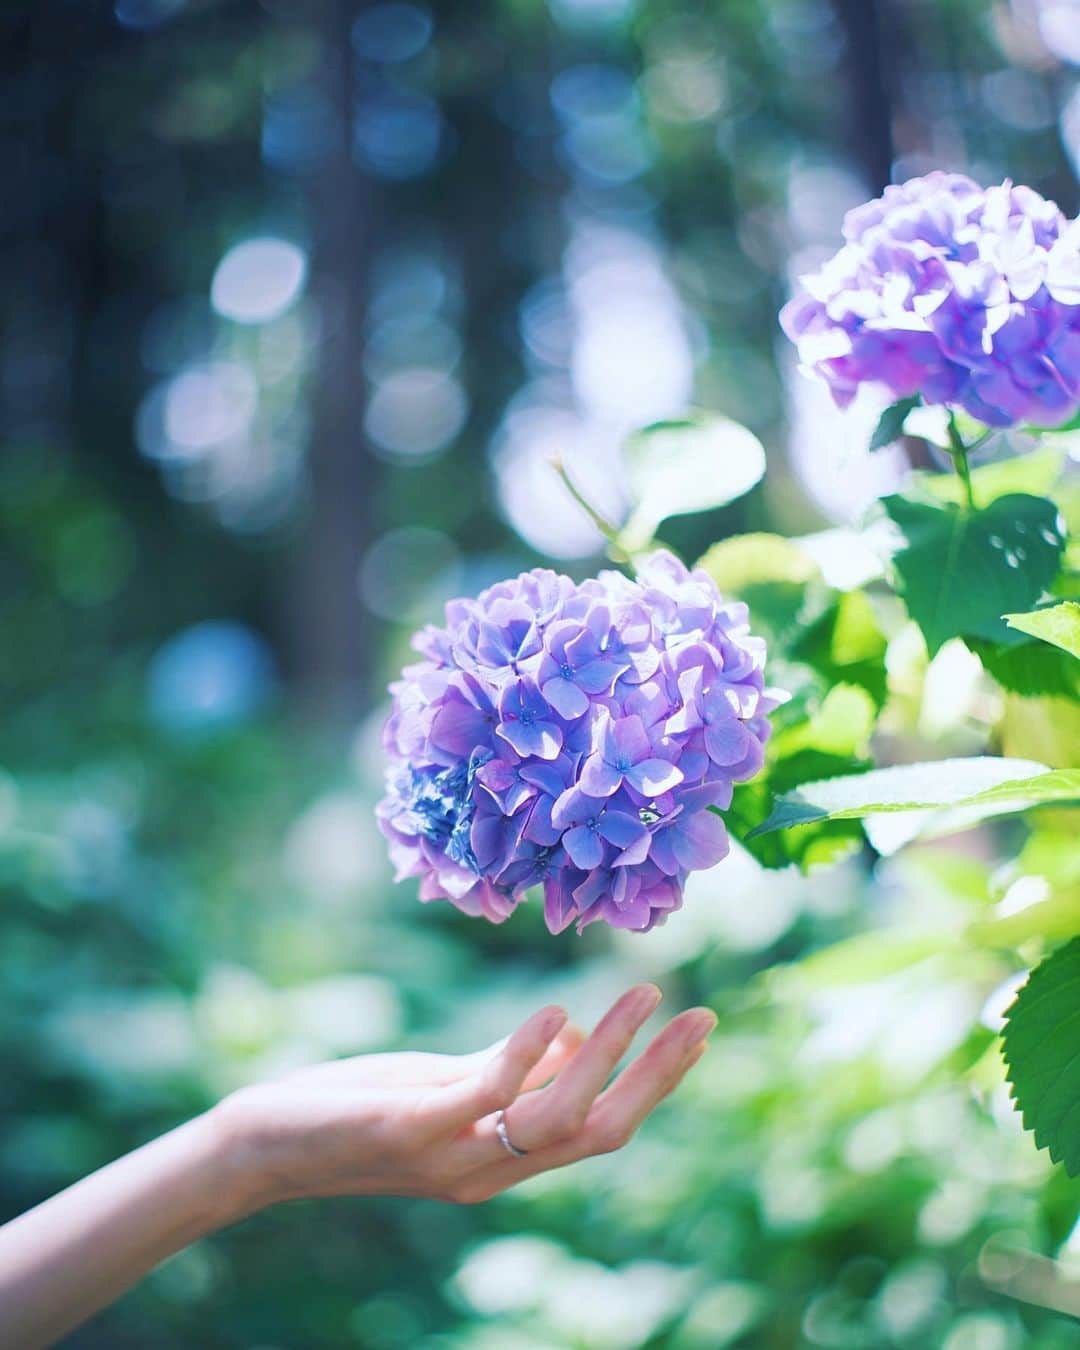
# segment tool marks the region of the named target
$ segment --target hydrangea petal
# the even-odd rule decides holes
[[[798,348],[802,369],[827,382],[837,406],[847,406],[861,385],[876,386],[895,399],[919,394],[925,402],[957,405],[988,425],[1007,426],[1049,416],[1058,423],[1077,409],[1080,392],[1065,376],[1057,382],[1067,397],[1025,374],[1033,361],[1046,356],[1049,332],[1080,331],[1080,222],[1068,222],[1056,206],[1028,188],[1005,184],[985,189],[962,175],[933,173],[886,188],[881,197],[849,212],[843,224],[844,246],[816,272],[800,280],[800,290],[780,313],[781,327]],[[1003,347],[994,339],[1018,318],[1035,320],[1022,346]]]
[[[684,780],[682,770],[676,765],[658,758],[649,758],[634,765],[627,771],[626,778],[638,792],[647,798],[651,798],[671,790]]]
[[[578,585],[545,569],[529,572],[446,606],[446,627],[424,629],[413,642],[421,656],[391,688],[393,709],[386,727],[387,793],[375,812],[399,876],[417,876],[422,900],[446,899],[468,914],[501,923],[535,887],[543,886],[545,923],[554,932],[599,921],[644,932],[678,907],[689,870],[713,863],[726,846],[722,822],[705,808],[730,804],[733,782],[759,767],[777,694],[764,688],[764,644],[751,634],[745,604],[723,602],[706,573],[692,572],[663,550],[640,561],[637,581],[612,571]],[[1061,395],[1057,356],[1027,353],[1009,369],[1044,401]],[[999,330],[1003,355],[1027,341],[1011,318]],[[1069,356],[1068,334],[1054,330],[1061,361]],[[969,284],[987,286],[979,273]]]

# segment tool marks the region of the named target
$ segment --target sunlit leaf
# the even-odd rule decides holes
[[[696,564],[710,574],[722,594],[739,596],[748,585],[775,582],[804,583],[820,576],[819,568],[797,543],[780,535],[765,533],[751,533],[729,537],[712,546]]]
[[[1064,542],[1063,531],[1056,505],[1047,499],[1014,493],[997,499],[976,513],[951,505],[933,506],[895,494],[881,504],[897,530],[898,544],[891,559],[899,587],[911,615],[922,631],[932,656],[950,637],[972,635],[997,639],[1008,631],[1000,615],[1032,607],[1057,574]]]
[[[808,782],[780,796],[767,820],[758,828],[761,833],[824,819],[837,820],[904,811],[925,811],[932,808],[970,810],[969,824],[986,815],[1001,814],[1043,804],[1080,800],[1080,769],[1050,770],[1038,762],[987,756],[927,762],[889,767],[855,775]]]
[[[820,706],[805,722],[777,732],[772,753],[786,757],[805,749],[812,749],[831,754],[846,756],[865,756],[877,713],[877,707],[871,695],[861,686],[841,683],[832,687],[825,696]]]
[[[1046,941],[1060,941],[1073,937],[1080,928],[1080,887],[1058,888],[1054,893],[1006,913],[996,913],[970,923],[964,933],[967,941],[984,946],[1012,949],[1034,938]]]
[[[758,483],[766,470],[765,450],[756,436],[744,426],[727,418],[702,413],[685,419],[656,423],[630,436],[623,450],[633,508],[620,536],[620,544],[631,553],[647,545],[660,524],[668,517],[718,508],[742,496]]]
[[[973,493],[979,507],[984,508],[998,498],[1016,493],[1041,497],[1049,495],[1061,477],[1067,458],[1064,450],[1058,446],[1042,446],[1026,454],[1014,455],[973,469],[971,474]],[[915,494],[958,505],[964,502],[964,491],[958,475],[951,471],[937,473],[919,471],[911,476]]]
[[[886,675],[884,661],[887,643],[872,605],[863,591],[844,592],[815,619],[805,624],[803,631],[795,636],[788,649],[791,659],[805,662],[832,683],[860,684],[880,707],[886,698]]]
[[[998,737],[1002,754],[1010,758],[1037,760],[1058,769],[1073,769],[1080,765],[1080,701],[1073,697],[1027,697],[1010,693],[1005,701],[1004,712],[998,723]]]
[[[889,929],[875,932],[862,933],[813,952],[795,965],[781,968],[770,977],[769,984],[774,992],[804,992],[861,984],[881,979],[919,963],[941,951],[946,942],[947,934],[933,931],[906,933]]]
[[[1073,601],[1065,601],[1056,605],[1021,614],[1004,614],[1004,619],[1009,626],[1040,639],[1069,653],[1080,659],[1080,603]]]
[[[1080,938],[1076,938],[1044,960],[1032,973],[1007,1014],[1003,1049],[1013,1093],[1026,1128],[1034,1131],[1036,1145],[1047,1149],[1054,1162],[1062,1162],[1070,1175],[1080,1175],[1080,1055],[1077,1051],[1080,1022]]]

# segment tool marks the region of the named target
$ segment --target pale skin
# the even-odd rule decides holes
[[[633,987],[614,1004],[587,1038],[553,1005],[533,1014],[503,1041],[475,1054],[459,1056],[413,1053],[367,1055],[308,1067],[283,1079],[239,1090],[206,1113],[93,1174],[0,1228],[0,1346],[30,1350],[49,1345],[109,1303],[169,1255],[203,1236],[284,1200],[341,1195],[421,1196],[461,1204],[479,1203],[537,1173],[623,1147],[653,1108],[672,1091],[702,1055],[717,1018],[708,1009],[694,1008],[671,1019],[639,1056],[605,1087],[637,1031],[660,1003],[660,990],[648,984]],[[501,1108],[511,1142],[528,1156],[512,1156],[496,1136],[495,1117]]]

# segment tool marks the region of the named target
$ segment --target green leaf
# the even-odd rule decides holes
[[[822,820],[780,832],[765,834],[756,829],[768,816],[772,799],[769,782],[761,777],[736,788],[731,806],[722,813],[730,833],[764,868],[775,869],[796,865],[808,873],[816,867],[839,863],[863,847],[863,837],[859,822]],[[816,766],[810,773],[819,773],[827,766],[820,762],[825,757],[813,754],[797,756],[783,764],[785,768],[816,761]],[[834,763],[832,767],[850,769],[851,763]]]
[[[1008,631],[1000,615],[1032,607],[1057,574],[1064,542],[1058,510],[1052,500],[1020,494],[1000,497],[979,511],[969,512],[951,504],[938,507],[896,495],[881,504],[898,531],[899,545],[891,557],[900,590],[911,615],[924,634],[931,656],[951,637],[973,635],[999,640]]]
[[[849,591],[839,595],[831,606],[805,624],[802,632],[791,641],[787,650],[791,659],[807,663],[830,684],[841,682],[860,685],[869,693],[878,707],[885,703],[887,683],[884,661],[887,644],[870,601],[863,591]],[[751,604],[751,614],[757,614]]]
[[[865,755],[877,716],[877,705],[869,693],[859,685],[839,683],[828,690],[817,709],[806,720],[776,733],[772,753],[787,758],[805,749],[811,749],[834,755],[855,757]]]
[[[965,939],[974,944],[1011,950],[1035,937],[1044,941],[1061,941],[1073,937],[1080,927],[1080,887],[1059,890],[1007,914],[997,913],[970,923],[965,930]]]
[[[875,451],[886,447],[896,441],[903,434],[905,418],[920,402],[920,397],[915,395],[893,403],[882,412],[871,438],[869,445],[870,451]]]
[[[984,508],[997,499],[1014,493],[1048,496],[1061,477],[1066,460],[1065,450],[1056,446],[1043,446],[1027,454],[1011,456],[973,469],[971,475],[973,492],[978,505]],[[912,487],[916,496],[959,505],[964,501],[963,487],[957,474],[951,470],[943,473],[918,471],[912,474]]]
[[[778,798],[768,819],[755,832],[762,833],[819,820],[855,819],[871,815],[916,810],[970,808],[973,814],[968,824],[987,815],[1002,814],[1048,803],[1080,800],[1080,769],[1048,770],[1045,765],[1029,760],[1014,760],[997,757],[972,757],[894,766],[855,775],[807,782]]]
[[[770,992],[780,996],[803,996],[817,991],[869,983],[899,972],[938,954],[950,944],[950,933],[939,931],[903,932],[890,928],[886,930],[862,933],[812,952],[796,964],[776,968],[767,975]]]
[[[759,532],[733,536],[711,546],[696,565],[707,571],[723,595],[741,596],[749,585],[784,582],[802,584],[821,576],[816,564],[794,541],[779,535]]]
[[[1004,689],[1026,696],[1042,695],[1075,698],[1080,696],[1080,665],[1065,652],[1045,642],[1030,640],[1011,643],[996,643],[977,638],[966,637],[966,644],[979,658],[985,669]]]
[[[1006,614],[1002,617],[1010,627],[1031,635],[1070,653],[1074,657],[1080,658],[1080,603],[1073,601],[1065,601],[1056,605],[1021,614]]]
[[[1034,830],[1025,843],[1017,860],[1018,867],[1023,874],[1042,875],[1055,885],[1061,887],[1080,887],[1080,850],[1076,846],[1075,834],[1058,829],[1050,828]]]
[[[624,456],[633,505],[629,519],[620,534],[620,545],[629,552],[639,551],[650,542],[658,526],[671,516],[719,508],[745,494],[759,482],[766,469],[765,451],[757,437],[744,426],[727,418],[702,413],[681,420],[656,423],[632,435],[625,444]]]
[[[1080,1175],[1080,997],[1080,938],[1076,938],[1041,962],[1032,973],[1007,1014],[1003,1051],[1013,1095],[1021,1112],[1025,1128],[1033,1130],[1037,1146],[1048,1149],[1053,1162],[1062,1162],[1070,1176]]]

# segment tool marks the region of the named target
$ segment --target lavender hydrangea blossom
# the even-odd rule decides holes
[[[447,899],[466,913],[501,923],[533,886],[543,890],[546,923],[553,932],[602,920],[616,927],[646,931],[680,906],[687,873],[714,865],[729,851],[726,829],[712,807],[727,808],[735,785],[758,772],[770,730],[768,714],[784,696],[764,687],[765,643],[750,633],[745,604],[723,602],[705,571],[689,571],[669,553],[660,550],[645,560],[635,581],[610,571],[578,585],[565,576],[539,568],[447,606],[445,627],[427,627],[413,641],[422,658],[392,686],[393,708],[383,736],[388,756],[387,793],[376,812],[399,877],[419,876],[421,900]]]
[[[886,189],[883,196],[848,212],[843,225],[844,247],[815,274],[802,278],[803,290],[782,309],[781,326],[797,347],[804,368],[824,379],[839,407],[847,406],[863,383],[884,386],[896,400],[919,394],[928,404],[958,406],[988,425],[1060,425],[1080,407],[1080,221],[1069,222],[1055,205],[1028,188],[1007,182],[984,190],[964,175],[936,172]]]

